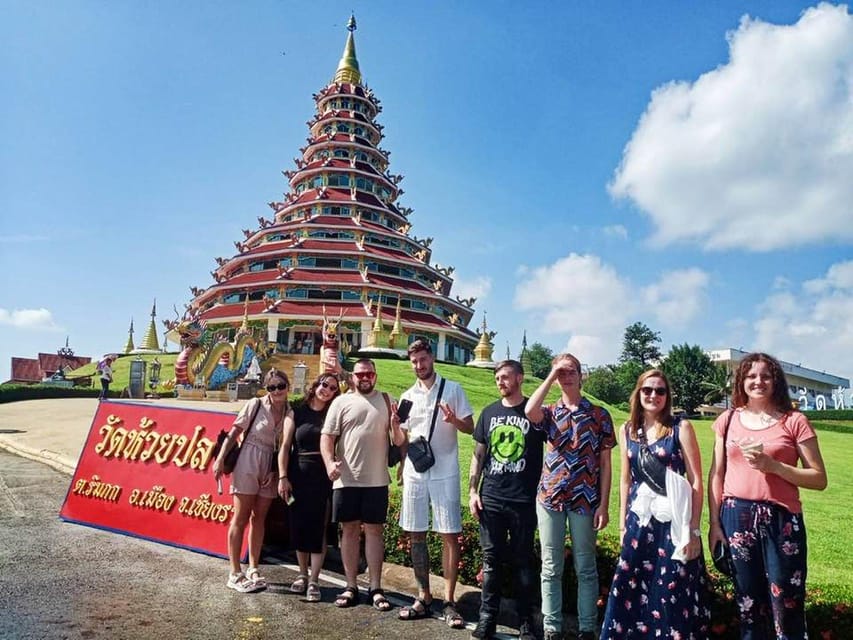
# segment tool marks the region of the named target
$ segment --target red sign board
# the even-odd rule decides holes
[[[165,406],[104,401],[100,403],[60,514],[62,520],[91,526],[222,557],[227,557],[227,530],[233,511],[229,480],[223,477],[222,496],[218,493],[211,469],[214,459],[212,453],[220,429],[230,430],[236,414]]]

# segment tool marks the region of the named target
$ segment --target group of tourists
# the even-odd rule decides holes
[[[375,364],[367,358],[354,363],[349,393],[341,394],[337,376],[321,373],[295,411],[287,402],[288,380],[285,373],[272,369],[265,378],[266,395],[243,406],[212,468],[218,480],[227,454],[242,434],[241,450],[230,485],[235,511],[227,534],[231,568],[226,586],[244,594],[266,587],[259,565],[266,513],[277,493],[290,505],[292,543],[297,552],[299,575],[289,588],[312,602],[320,601],[319,574],[324,561],[328,519],[341,526],[340,549],[347,584],[333,602],[340,608],[359,604],[358,576],[362,534],[370,581],[366,601],[380,612],[392,609],[381,584],[389,482],[389,449],[400,448],[401,527],[408,537],[417,596],[396,615],[407,622],[440,614],[450,628],[466,628],[455,602],[462,526],[458,433],[473,434],[474,447],[468,480],[468,508],[479,524],[483,560],[481,605],[473,639],[495,638],[505,566],[510,567],[521,639],[537,638],[534,540],[537,529],[541,546],[541,611],[544,640],[563,638],[563,574],[565,558],[571,558],[577,579],[578,638],[708,638],[710,622],[709,596],[700,522],[705,493],[699,445],[691,421],[674,415],[671,385],[660,369],[642,372],[631,394],[629,420],[616,430],[608,411],[583,397],[581,361],[569,353],[557,355],[547,376],[528,399],[522,392],[524,369],[515,359],[498,362],[493,373],[500,399],[485,407],[474,424],[472,407],[460,385],[437,374],[430,342],[417,338],[407,350],[416,380],[399,401],[378,390]],[[715,441],[708,479],[709,549],[727,558],[734,586],[742,639],[805,638],[806,534],[798,488],[825,489],[827,478],[814,430],[806,418],[792,407],[784,374],[777,359],[755,352],[738,363],[731,406],[714,423]],[[622,544],[601,625],[598,614],[599,584],[595,536],[608,525],[612,469],[611,452],[618,442],[621,461],[618,520]],[[428,532],[431,528],[442,539],[443,598],[440,610],[430,586]],[[249,567],[241,567],[242,540],[249,525]],[[556,383],[560,398],[551,405],[545,401]]]

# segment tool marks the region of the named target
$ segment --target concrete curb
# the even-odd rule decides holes
[[[31,460],[42,463],[68,476],[72,476],[76,468],[76,461],[72,460],[68,457],[46,449],[37,449],[16,443],[0,436],[0,448],[18,456]]]

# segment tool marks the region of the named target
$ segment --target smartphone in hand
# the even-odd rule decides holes
[[[401,423],[407,421],[412,407],[412,402],[407,399],[400,399],[397,409],[397,415]]]

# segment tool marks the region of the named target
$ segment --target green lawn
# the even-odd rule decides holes
[[[161,364],[160,379],[161,383],[175,378],[174,365],[178,354],[174,353],[157,354],[127,355],[121,354],[112,366],[114,381],[111,385],[111,391],[119,392],[128,386],[131,362],[138,357],[147,362],[146,375],[150,375],[151,369],[151,363],[156,356]],[[91,376],[96,387],[100,386],[96,371],[98,359],[75,370],[66,377],[70,379]],[[148,383],[146,379],[146,391],[148,388]]]
[[[853,484],[853,469],[849,463],[850,434],[821,429],[822,424],[817,421],[818,436],[829,477],[829,487],[823,492],[803,490],[801,494],[808,534],[809,558],[808,584],[810,588],[827,589],[832,592],[834,601],[853,602],[853,568],[849,563],[850,551],[853,546],[853,529],[847,524],[846,509],[850,502],[849,494]],[[498,398],[491,371],[472,368],[438,364],[436,368],[441,374],[460,383],[465,390],[474,410],[475,421],[482,408]],[[397,397],[413,383],[414,377],[408,362],[377,360],[378,386]],[[713,443],[712,420],[695,420],[694,424],[702,453],[703,476],[706,477]],[[605,532],[618,537],[618,479],[621,466],[618,451],[614,451],[613,488],[610,504],[611,522]],[[473,438],[462,435],[459,440],[461,475],[461,491],[467,496],[467,477],[473,445]],[[539,383],[537,379],[529,377],[524,386],[525,395],[529,395]],[[624,412],[609,407],[617,426],[627,418]],[[708,530],[707,502],[703,514],[703,532]]]

